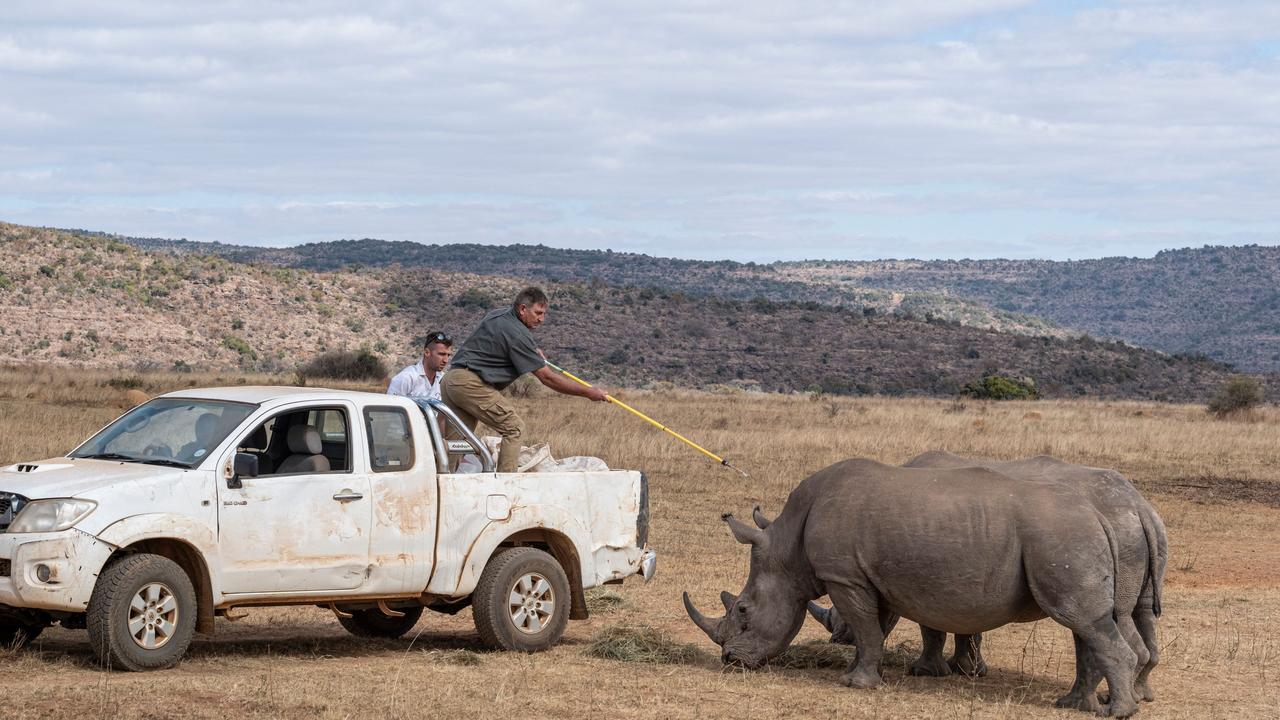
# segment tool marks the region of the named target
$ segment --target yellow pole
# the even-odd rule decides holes
[[[744,477],[749,477],[748,473],[731,465],[727,460],[685,437],[681,434],[625,403],[610,395],[605,394],[607,401],[622,408],[657,428],[671,435],[682,442],[721,464],[739,473]],[[568,371],[548,361],[548,365],[572,380],[586,387],[593,387],[591,384]]]

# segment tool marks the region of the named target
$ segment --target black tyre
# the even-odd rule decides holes
[[[47,624],[35,622],[25,622],[20,620],[8,618],[0,618],[0,649],[10,649],[15,650],[20,649],[36,639],[46,628]]]
[[[100,662],[106,667],[137,671],[171,668],[184,656],[193,636],[197,610],[196,596],[190,579],[176,563],[162,556],[147,554],[136,554],[123,557],[109,565],[98,578],[87,609],[86,624],[91,644]]]
[[[568,579],[557,561],[550,554],[535,548],[521,547],[507,550],[491,558],[482,575],[473,594],[473,614],[476,627],[483,642],[493,648],[526,652],[534,652],[548,649],[559,641],[567,625],[571,601]]]
[[[417,607],[397,610],[404,613],[403,617],[388,616],[378,609],[356,610],[351,612],[351,617],[339,617],[340,624],[353,635],[364,637],[392,639],[400,638],[414,627],[423,614],[423,607]]]

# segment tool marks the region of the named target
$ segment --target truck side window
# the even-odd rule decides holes
[[[373,472],[400,472],[410,470],[414,464],[414,446],[412,433],[408,416],[401,408],[368,408],[364,411],[370,451],[370,465]]]

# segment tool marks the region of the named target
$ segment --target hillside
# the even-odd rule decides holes
[[[504,304],[527,279],[474,275],[435,269],[389,267],[327,272],[231,262],[218,256],[140,250],[110,238],[0,224],[0,316],[4,317],[0,362],[40,362],[135,369],[237,368],[286,373],[327,348],[365,346],[394,366],[414,361],[417,336],[438,327],[464,338],[486,308]],[[1203,358],[1169,355],[1089,338],[1032,337],[977,328],[939,319],[925,320],[812,303],[699,297],[682,292],[562,281],[546,284],[554,299],[551,320],[538,335],[551,356],[605,384],[638,387],[666,381],[689,387],[732,387],[784,391],[820,389],[841,394],[952,395],[967,383],[991,372],[1033,378],[1046,396],[1202,400],[1221,385],[1231,369]]]
[[[1280,372],[1280,247],[1212,247],[1166,251],[1153,258],[1109,258],[1080,261],[999,260],[752,263],[690,261],[602,251],[565,250],[538,246],[425,245],[374,240],[340,241],[277,249],[177,241],[130,239],[132,243],[152,249],[217,254],[233,260],[330,271],[353,266],[416,266],[481,274],[656,288],[731,299],[812,302],[878,312],[938,318],[977,327],[1034,335],[1090,334],[1174,353],[1198,353],[1255,372]]]
[[[989,261],[896,261],[869,263],[822,262],[778,264],[778,278],[820,285],[943,294],[969,299],[1010,313],[1025,313],[1044,317],[1059,325],[1170,352],[1198,353],[1253,371],[1280,371],[1280,247],[1249,246],[1241,247],[1210,247],[1165,251],[1152,258],[1111,258],[1066,262],[993,260]]]
[[[185,254],[217,255],[240,263],[256,263],[319,271],[333,271],[357,267],[418,267],[491,276],[521,277],[542,282],[604,283],[611,286],[645,288],[738,300],[764,299],[776,302],[806,302],[843,307],[865,312],[937,318],[976,327],[1035,335],[1066,336],[1076,334],[1033,316],[994,309],[988,305],[932,291],[902,293],[893,288],[866,287],[783,277],[775,266],[729,261],[696,261],[608,251],[556,249],[540,245],[485,246],[470,244],[434,245],[366,239],[307,244],[285,248],[266,248],[149,238],[120,238],[96,234],[126,242],[139,248]]]

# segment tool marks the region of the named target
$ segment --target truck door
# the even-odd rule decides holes
[[[369,450],[370,482],[374,499],[371,555],[374,568],[366,589],[381,593],[422,592],[426,586],[434,560],[437,524],[436,510],[437,498],[436,474],[430,439],[422,413],[415,409],[411,412],[399,404],[383,406],[366,406],[363,411],[365,431]]]
[[[363,449],[359,418],[352,406],[344,402],[288,408],[257,425],[238,441],[236,449],[259,456],[259,476],[219,482],[219,540],[225,594],[274,592],[307,594],[357,589],[367,580],[370,562],[371,496],[369,476],[355,460]]]

